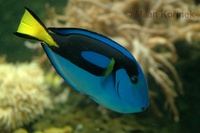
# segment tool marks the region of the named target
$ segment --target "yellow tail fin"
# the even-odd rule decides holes
[[[49,34],[47,29],[42,22],[30,9],[26,8],[25,7],[25,12],[21,20],[20,24],[16,33],[15,34],[21,37],[27,38],[40,40],[45,42],[46,43],[51,46],[55,46],[58,47],[58,45],[57,44]]]

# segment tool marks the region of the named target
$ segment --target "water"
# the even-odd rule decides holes
[[[184,93],[183,95],[178,95],[175,99],[175,105],[178,109],[180,120],[177,122],[174,121],[174,115],[170,108],[165,106],[165,97],[160,88],[160,85],[156,84],[151,76],[148,77],[148,83],[152,90],[157,94],[154,99],[158,108],[162,114],[162,118],[160,113],[155,111],[156,109],[151,103],[149,108],[146,112],[135,114],[120,114],[106,109],[98,105],[87,97],[77,92],[73,89],[69,88],[67,84],[63,82],[61,78],[52,71],[51,64],[46,60],[41,67],[44,74],[43,76],[45,84],[49,86],[48,95],[53,101],[52,103],[54,107],[50,108],[45,106],[45,113],[42,113],[31,121],[16,127],[16,128],[3,126],[2,132],[12,132],[16,131],[21,132],[18,128],[22,128],[30,133],[38,131],[54,132],[81,133],[158,133],[187,133],[200,132],[198,124],[200,115],[199,111],[200,107],[199,103],[200,99],[199,95],[200,93],[199,87],[200,85],[199,71],[200,65],[200,48],[198,39],[189,43],[183,39],[183,41],[176,41],[175,44],[178,60],[174,65],[183,85]],[[38,50],[28,49],[24,44],[24,40],[17,37],[12,34],[16,30],[24,10],[24,6],[26,6],[33,10],[44,21],[46,17],[45,3],[49,2],[51,6],[55,7],[58,13],[62,14],[66,1],[45,0],[41,1],[21,1],[0,1],[1,6],[0,11],[1,15],[2,13],[0,27],[1,31],[0,42],[0,57],[6,55],[7,62],[2,64],[14,63],[14,68],[21,66],[20,63],[32,61],[34,56],[38,56],[42,58],[42,49]],[[4,81],[4,76],[0,75],[0,81]],[[176,83],[174,89],[178,92],[178,88]],[[18,83],[17,79],[12,81]],[[3,106],[0,103],[0,110]],[[167,75],[171,76],[170,71]],[[37,77],[39,75],[35,75],[33,78]],[[22,72],[17,74],[20,76]],[[52,78],[49,83],[49,78]],[[22,82],[22,84],[26,84],[28,81],[26,83]],[[21,105],[24,107],[27,105]],[[15,72],[9,74],[11,75]],[[1,87],[2,82],[0,82]]]

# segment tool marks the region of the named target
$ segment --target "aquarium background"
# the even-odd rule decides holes
[[[1,67],[0,78],[0,110],[1,114],[7,114],[6,105],[6,101],[2,99],[6,97],[9,102],[8,95],[10,90],[5,94],[1,91],[3,87],[2,83],[7,82],[5,75],[11,75],[16,72],[10,70],[16,69],[17,72],[9,82],[15,85],[20,84],[24,85],[28,84],[32,84],[20,77],[23,74],[29,69],[38,71],[32,73],[40,73],[36,82],[41,83],[36,85],[33,82],[33,86],[38,86],[37,90],[43,94],[38,103],[32,100],[29,104],[37,105],[41,103],[41,108],[35,107],[37,111],[31,110],[29,115],[33,114],[37,114],[30,118],[22,113],[17,115],[21,115],[17,121],[24,121],[20,126],[14,123],[10,125],[7,123],[11,117],[6,118],[9,114],[4,116],[0,116],[0,132],[35,133],[58,133],[130,133],[194,133],[200,132],[199,124],[200,113],[199,96],[200,92],[199,88],[200,84],[199,72],[200,64],[200,44],[199,37],[200,26],[199,4],[197,1],[191,1],[183,0],[177,3],[167,3],[172,7],[179,7],[180,11],[195,11],[195,19],[191,19],[184,24],[179,21],[179,17],[172,21],[162,20],[156,18],[156,21],[148,22],[152,25],[146,28],[150,30],[141,34],[145,35],[163,37],[156,40],[159,44],[153,48],[146,45],[147,49],[156,53],[165,53],[170,46],[162,47],[160,44],[163,38],[171,40],[176,51],[170,55],[177,55],[177,61],[170,61],[181,81],[183,93],[179,91],[179,87],[177,82],[171,71],[165,67],[161,66],[161,70],[168,75],[175,86],[169,90],[176,92],[177,96],[172,96],[162,91],[162,84],[154,79],[154,75],[148,73],[149,69],[145,68],[151,95],[150,108],[145,112],[134,114],[120,114],[106,109],[98,105],[87,97],[77,92],[68,86],[56,73],[47,60],[41,48],[31,49],[24,45],[24,40],[12,34],[16,31],[24,10],[24,6],[28,7],[34,11],[41,19],[46,24],[50,26],[56,26],[60,27],[64,26],[83,27],[106,35],[117,41],[124,43],[127,49],[131,49],[128,42],[123,40],[142,37],[136,34],[140,34],[141,29],[130,30],[131,27],[126,29],[127,25],[123,27],[122,24],[136,24],[143,27],[145,22],[150,19],[146,17],[134,18],[125,14],[119,12],[115,15],[111,10],[103,12],[102,9],[108,10],[106,6],[113,5],[119,6],[125,4],[124,8],[131,12],[135,7],[151,11],[159,1],[155,0],[151,2],[145,0],[134,3],[130,0],[121,1],[119,0],[110,0],[108,1],[102,0],[90,2],[90,0],[85,0],[86,3],[80,3],[76,0],[67,4],[67,1],[63,0],[24,1],[20,0],[18,1],[1,1],[0,4],[1,21],[0,26],[1,31],[0,42],[0,63]],[[153,32],[150,28],[159,30],[158,25],[165,22],[168,27],[174,27],[166,33],[160,34]],[[78,16],[73,12],[74,10],[86,13],[92,18],[96,20],[93,27],[90,25],[90,21],[85,20],[87,16],[82,15],[82,17]],[[89,5],[98,5],[95,13],[87,13]],[[178,34],[183,28],[188,26],[188,30],[184,30],[182,37],[173,40],[172,38]],[[27,93],[23,93],[23,97],[31,95],[27,90]],[[35,78],[28,70],[29,78]],[[118,26],[122,26],[121,32],[117,31]],[[39,45],[35,42],[30,42],[30,45]],[[42,88],[48,89],[44,94]],[[53,12],[56,15],[61,17],[53,17]],[[132,7],[126,7],[126,5],[135,5]],[[38,61],[38,65],[31,65]],[[20,81],[16,81],[16,77],[19,77]],[[183,8],[179,5],[188,5]],[[108,25],[111,20],[113,25]],[[139,43],[144,44],[144,39]],[[167,7],[167,5],[163,5],[159,7]],[[65,21],[64,15],[68,17]],[[168,104],[171,98],[172,103]],[[18,107],[13,104],[13,108]],[[177,115],[179,119],[174,118]],[[27,63],[25,67],[23,63]],[[178,30],[173,30],[177,27]],[[170,58],[176,58],[175,56]],[[104,16],[99,15],[104,14]]]

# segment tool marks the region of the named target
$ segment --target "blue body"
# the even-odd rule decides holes
[[[144,109],[148,107],[148,88],[145,77],[139,65],[132,55],[124,48],[115,42],[106,37],[86,30],[78,29],[64,29],[50,28],[48,29],[57,35],[67,36],[70,35],[83,35],[96,40],[102,43],[106,46],[106,45],[118,52],[124,56],[129,59],[135,64],[136,64],[136,68],[138,73],[137,78],[138,80],[136,84],[132,83],[126,69],[119,67],[116,71],[112,71],[108,76],[94,74],[80,67],[58,53],[54,52],[50,47],[43,43],[42,45],[52,64],[65,81],[69,83],[73,88],[82,93],[88,95],[92,99],[101,105],[107,108],[118,112],[125,113],[129,113],[140,112]],[[90,51],[81,51],[81,58],[87,62],[104,69],[106,69],[111,59],[103,54],[94,51],[88,50]]]

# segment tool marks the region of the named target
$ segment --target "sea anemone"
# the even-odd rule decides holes
[[[45,83],[44,75],[42,70],[35,61],[31,63],[18,63],[17,65],[11,64],[6,63],[0,64],[0,131],[3,130],[11,130],[29,123],[30,122],[34,120],[39,116],[43,114],[44,114],[45,109],[49,109],[52,108],[52,103],[47,89],[47,85]]]

